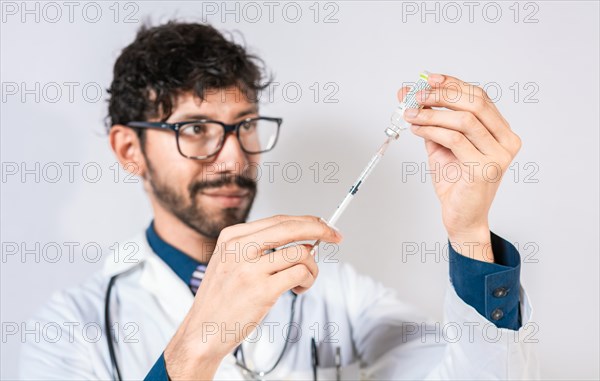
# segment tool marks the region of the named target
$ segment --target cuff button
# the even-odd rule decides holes
[[[499,287],[493,291],[493,296],[497,298],[501,298],[506,296],[508,293],[508,289],[507,289],[503,287]]]
[[[492,311],[491,316],[492,320],[497,321],[501,319],[504,315],[503,311],[500,309],[494,309],[496,310]]]

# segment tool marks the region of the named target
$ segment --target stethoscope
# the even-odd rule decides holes
[[[233,354],[236,359],[236,365],[244,371],[249,373],[252,378],[258,380],[263,379],[267,375],[274,371],[281,361],[286,351],[290,338],[291,328],[293,324],[293,319],[295,312],[295,307],[297,298],[297,294],[290,291],[293,296],[291,307],[290,317],[288,327],[288,331],[286,335],[285,342],[282,350],[279,356],[273,366],[266,371],[258,371],[249,369],[246,363],[243,351],[243,348],[241,344],[236,348]],[[238,356],[238,352],[241,356],[241,362]]]
[[[290,318],[288,327],[290,327],[287,332],[284,346],[274,365],[266,371],[259,371],[250,369],[247,365],[244,356],[243,349],[241,344],[237,347],[233,354],[236,359],[236,365],[253,378],[257,380],[263,379],[267,375],[274,371],[281,361],[287,349],[290,340],[291,330],[294,320],[295,308],[298,295],[290,291],[293,296],[291,305]],[[105,297],[104,317],[105,323],[105,327],[107,334],[108,349],[113,370],[113,378],[118,381],[122,381],[122,375],[116,357],[114,343],[114,337],[111,330],[110,307],[110,298],[113,287],[117,278],[124,273],[113,275],[109,280]],[[316,349],[313,342],[312,352],[313,364],[313,372],[314,378],[316,381],[316,374],[317,358]]]

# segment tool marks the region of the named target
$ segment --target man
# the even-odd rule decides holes
[[[519,282],[520,256],[510,243],[490,232],[487,216],[500,181],[489,181],[479,169],[489,164],[506,171],[521,142],[484,92],[453,77],[432,74],[429,80],[434,89],[418,96],[425,109],[404,115],[416,135],[423,137],[432,168],[452,163],[462,170],[459,181],[438,180],[434,185],[442,206],[442,218],[452,244],[444,326],[429,322],[393,296],[393,292],[344,264],[317,263],[309,245],[282,246],[301,241],[341,242],[342,234],[314,216],[277,216],[245,223],[257,190],[252,171],[260,162],[260,155],[274,148],[281,119],[260,116],[256,96],[264,87],[262,62],[209,26],[171,22],[161,26],[141,29],[133,43],[125,48],[115,65],[109,108],[111,146],[119,162],[142,178],[155,215],[144,234],[122,244],[120,261],[108,260],[104,269],[78,288],[57,293],[31,323],[41,328],[54,321],[66,332],[73,322],[102,324],[102,340],[91,340],[84,335],[69,335],[69,340],[24,343],[20,373],[24,379],[259,379],[359,377],[380,378],[438,378],[465,379],[537,377],[537,370],[531,347],[522,339],[532,312]],[[398,93],[400,100],[408,89],[402,88]]]

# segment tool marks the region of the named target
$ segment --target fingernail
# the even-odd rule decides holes
[[[417,116],[419,112],[419,109],[415,108],[409,108],[404,111],[404,116],[409,118],[413,118]]]
[[[443,75],[439,74],[429,74],[428,78],[429,80],[429,82],[438,83],[442,83],[445,79],[445,77]]]

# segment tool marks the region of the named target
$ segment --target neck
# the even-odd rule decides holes
[[[208,238],[200,234],[160,207],[154,209],[154,228],[158,236],[166,242],[193,258],[200,262],[208,263],[216,245],[216,239]]]

